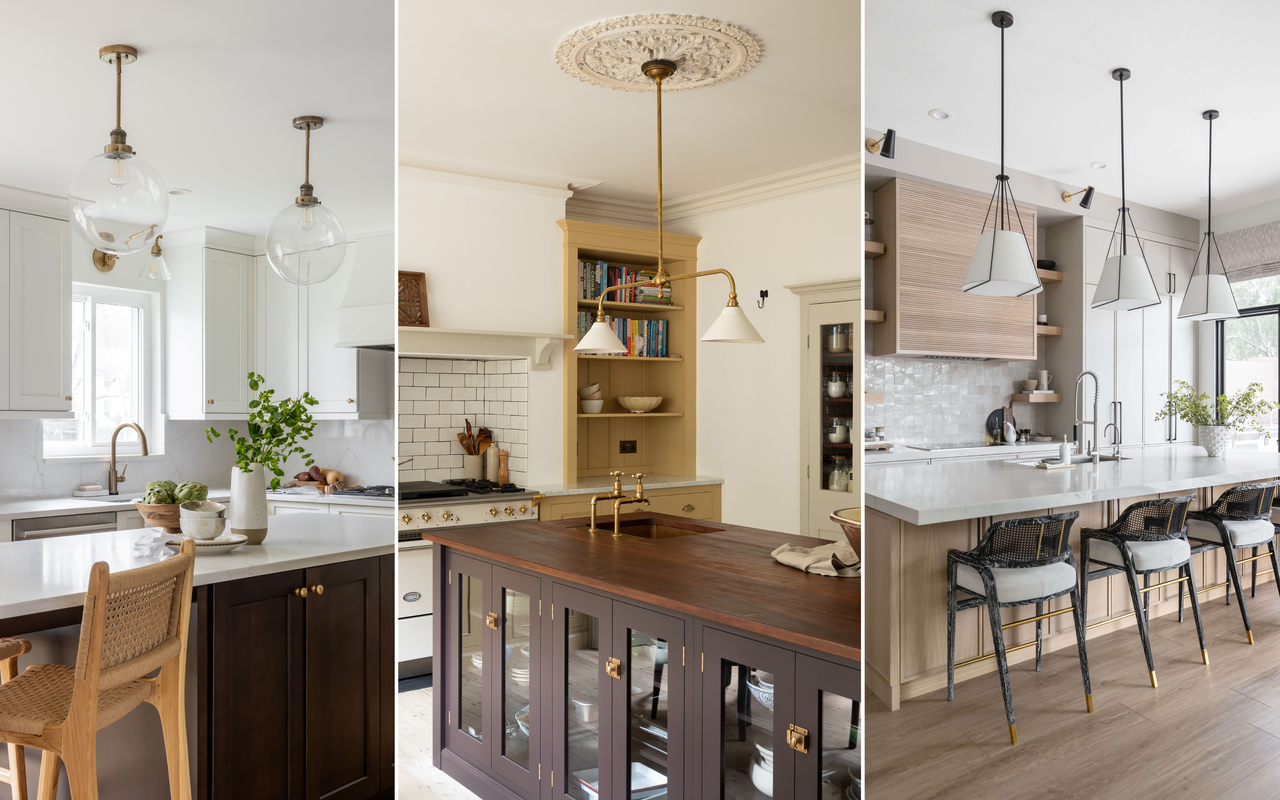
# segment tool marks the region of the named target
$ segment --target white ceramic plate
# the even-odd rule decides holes
[[[208,540],[195,540],[197,556],[229,553],[247,542],[248,538],[245,534],[224,533],[214,539]],[[188,538],[180,535],[170,535],[166,545],[176,550],[180,548],[182,543]]]

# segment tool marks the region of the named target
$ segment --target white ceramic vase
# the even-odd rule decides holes
[[[265,470],[261,464],[255,463],[252,467],[252,472],[243,472],[238,465],[232,467],[231,498],[229,513],[231,532],[247,536],[249,545],[258,545],[263,542],[267,533],[268,511],[267,507]]]
[[[1198,426],[1196,430],[1198,444],[1206,449],[1208,457],[1221,457],[1228,448],[1231,440],[1231,428],[1227,426]]]
[[[482,460],[480,455],[469,455],[463,454],[464,478],[469,479],[478,480],[483,477],[482,470]]]

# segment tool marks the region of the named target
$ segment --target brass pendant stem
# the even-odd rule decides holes
[[[304,183],[309,184],[309,149],[311,126],[308,122],[306,126],[305,157],[304,155]]]
[[[121,129],[121,100],[122,78],[122,64],[123,58],[117,57],[115,60],[117,90],[116,105],[116,129]]]
[[[666,275],[663,263],[663,166],[662,143],[662,86],[663,76],[659,74],[655,77],[657,101],[657,164],[658,186],[657,198],[658,236],[659,251],[658,256],[658,279],[664,278]]]
[[[735,283],[732,275],[725,269],[713,269],[693,273],[676,275],[660,274],[650,280],[631,283],[610,287],[602,291],[598,303],[597,320],[603,319],[604,315],[603,305],[607,294],[631,288],[646,286],[661,286],[679,280],[692,279],[715,274],[722,274],[728,279],[730,286],[730,292],[728,306],[738,306]]]

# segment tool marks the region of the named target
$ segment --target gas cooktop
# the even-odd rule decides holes
[[[443,482],[425,481],[400,483],[399,498],[401,502],[443,500],[495,494],[523,494],[526,490],[513,484],[501,484],[484,480],[466,479],[451,479]]]

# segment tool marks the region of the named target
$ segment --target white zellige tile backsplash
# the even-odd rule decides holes
[[[399,361],[398,389],[400,481],[435,481],[463,477],[463,449],[457,438],[469,419],[473,428],[486,427],[492,431],[496,448],[509,451],[508,466],[511,483],[526,484],[528,427],[528,360],[433,359],[402,357]]]

